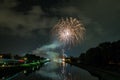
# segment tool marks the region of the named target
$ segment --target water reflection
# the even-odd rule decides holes
[[[38,74],[44,77],[48,77],[52,79],[53,80],[98,80],[98,78],[93,76],[87,71],[83,69],[73,66],[65,64],[65,63],[60,64],[60,63],[51,62],[47,64],[38,71],[37,70],[37,74]],[[48,80],[47,78],[46,80]]]

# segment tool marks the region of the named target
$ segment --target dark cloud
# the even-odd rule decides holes
[[[12,31],[12,35],[25,36],[29,36],[33,35],[34,36],[31,32],[36,29],[40,30],[41,31],[43,30],[44,32],[44,28],[46,31],[46,28],[50,28],[56,21],[56,16],[52,17],[45,16],[46,14],[46,13],[44,10],[43,12],[42,5],[38,5],[37,3],[40,0],[37,0],[37,2],[36,1],[30,0],[25,0],[27,1],[23,0],[17,1],[18,0],[13,0],[9,1],[5,0],[1,3],[0,9],[1,7],[0,14],[0,25],[4,26],[3,27],[11,29]],[[24,27],[24,29],[21,29],[21,27]],[[27,6],[28,8],[25,7]],[[28,14],[23,14],[26,13]],[[10,34],[11,34],[11,33],[7,33]],[[35,3],[37,4],[34,4]]]
[[[120,17],[120,7],[119,5],[120,1],[118,0],[93,0],[48,0],[1,0],[0,3],[0,34],[3,35],[19,36],[25,38],[29,37],[34,38],[32,37],[36,36],[36,38],[42,40],[41,37],[44,39],[47,39],[47,43],[49,40],[50,35],[49,33],[51,29],[61,17],[67,17],[71,16],[77,18],[78,18],[83,22],[85,27],[86,27],[86,37],[85,39],[77,48],[73,49],[73,53],[75,50],[77,54],[78,50],[80,52],[85,51],[89,48],[95,46],[101,42],[108,41],[112,41],[120,39],[119,33],[120,35],[120,23],[119,25]]]

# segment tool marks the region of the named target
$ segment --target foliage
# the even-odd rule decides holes
[[[85,52],[87,53],[82,53],[79,57],[79,58],[81,61],[83,63],[95,65],[103,65],[114,64],[119,65],[120,63],[120,40],[118,41],[110,43],[112,42],[105,42],[100,44],[96,47],[94,48],[90,48],[90,49]]]

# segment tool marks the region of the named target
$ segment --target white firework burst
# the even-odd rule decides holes
[[[64,19],[59,20],[59,22],[53,27],[52,31],[53,33],[52,34],[61,42],[65,45],[74,45],[78,44],[82,39],[83,41],[85,30],[85,28],[81,22],[75,18],[70,18],[72,17]]]

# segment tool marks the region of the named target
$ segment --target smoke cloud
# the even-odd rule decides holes
[[[55,54],[53,55],[57,54],[52,52],[53,51],[56,49],[61,47],[62,45],[62,43],[55,41],[53,43],[46,45],[43,46],[39,48],[38,47],[35,51],[34,49],[32,53],[40,56],[43,55],[44,55],[47,56],[45,55],[51,56],[51,54]]]
[[[43,76],[51,78],[54,80],[58,80],[59,74],[58,76],[58,72],[57,74],[56,71],[59,67],[59,64],[56,62],[53,61],[57,61],[59,59],[60,53],[54,52],[54,50],[61,47],[62,45],[62,44],[56,41],[51,44],[42,46],[43,47],[38,48],[32,52],[34,53],[32,54],[36,54],[36,55],[45,57],[50,59],[51,60],[50,64],[49,62],[47,66],[46,64],[42,69],[40,69],[37,73],[42,75]]]
[[[40,48],[40,50],[45,50],[43,51],[49,50],[53,50],[61,46],[62,44],[56,41],[55,42],[49,45],[46,45]]]

